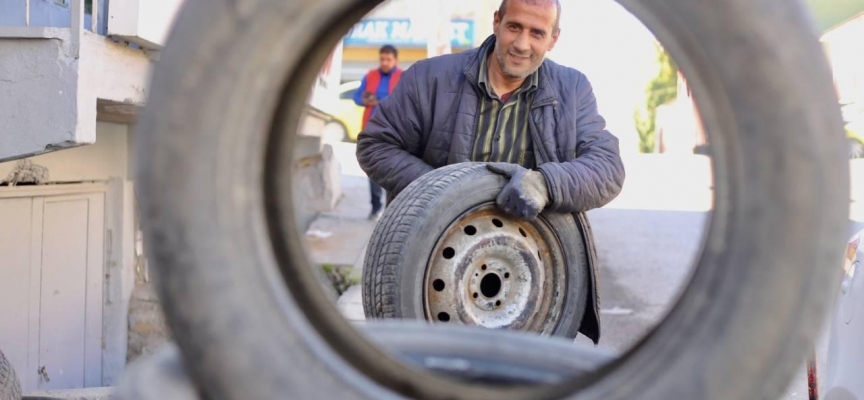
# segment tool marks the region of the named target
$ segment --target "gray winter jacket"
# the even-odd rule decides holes
[[[469,162],[476,130],[480,91],[477,83],[481,54],[479,49],[419,61],[403,73],[399,84],[391,95],[381,103],[366,128],[358,137],[357,157],[363,170],[388,192],[388,199],[392,199],[413,181],[433,169],[454,163]],[[539,70],[539,84],[531,106],[529,125],[538,167],[546,179],[550,194],[549,211],[576,213],[589,231],[584,232],[592,260],[592,275],[596,275],[593,241],[584,212],[604,205],[617,196],[622,187],[625,175],[619,154],[618,139],[605,130],[605,120],[599,115],[593,90],[585,75],[576,70],[545,60]],[[579,331],[596,341],[599,337],[599,305],[597,298],[596,276],[592,276],[593,294],[589,296],[589,306]],[[483,44],[492,44],[496,38],[492,35]]]

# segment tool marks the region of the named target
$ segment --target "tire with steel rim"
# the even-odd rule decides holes
[[[711,142],[715,187],[715,208],[701,254],[689,284],[659,326],[629,352],[588,379],[553,385],[528,386],[459,383],[403,364],[362,337],[329,302],[304,256],[291,206],[294,136],[311,84],[330,51],[354,23],[379,2],[362,0],[191,0],[186,3],[154,73],[148,105],[136,131],[137,191],[148,253],[169,323],[194,383],[208,399],[338,398],[342,399],[425,398],[472,399],[725,399],[777,398],[805,356],[840,278],[832,266],[840,263],[848,218],[848,152],[828,66],[803,4],[785,0],[625,0],[622,4],[648,25],[673,56],[690,83]],[[516,359],[529,349],[504,354]]]
[[[363,273],[363,299],[367,318],[401,318],[530,331],[548,335],[575,337],[585,311],[589,262],[582,228],[571,214],[547,213],[530,222],[511,217],[498,210],[494,203],[497,195],[507,182],[506,178],[488,171],[483,163],[465,163],[442,168],[425,175],[407,187],[388,208],[374,231],[368,247]]]

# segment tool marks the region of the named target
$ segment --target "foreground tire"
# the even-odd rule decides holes
[[[488,171],[483,163],[468,163],[446,167],[430,172],[407,187],[387,209],[381,221],[377,224],[368,247],[363,273],[363,292],[364,310],[368,318],[424,319],[432,321],[528,331],[572,338],[576,336],[587,304],[589,262],[582,228],[571,214],[547,213],[532,222],[519,220],[497,210],[494,199],[509,180]]]
[[[208,399],[341,398],[539,399],[572,396],[579,399],[748,399],[777,398],[803,359],[840,278],[833,266],[840,263],[848,216],[848,152],[828,67],[803,6],[783,0],[629,0],[622,2],[656,33],[689,79],[711,141],[715,175],[716,200],[708,237],[689,285],[659,327],[624,356],[589,379],[550,386],[467,384],[448,380],[402,363],[381,351],[352,328],[328,302],[304,256],[291,209],[292,138],[318,66],[353,23],[374,6],[376,1],[346,0],[192,0],[186,3],[154,74],[151,95],[137,134],[137,189],[148,250],[168,320],[195,384]]]
[[[198,400],[202,399],[195,386],[187,374],[179,351],[172,343],[161,348],[153,354],[139,358],[127,368],[117,386],[116,393],[118,400]]]
[[[20,382],[15,371],[1,350],[0,353],[0,400],[21,400],[21,389]]]
[[[427,367],[435,372],[463,382],[539,384],[552,384],[589,375],[614,359],[614,354],[588,345],[576,345],[566,340],[550,340],[529,334],[503,334],[495,331],[461,326],[431,326],[421,323],[370,323],[362,326],[362,331],[373,341],[402,361],[420,367]],[[201,400],[184,368],[179,351],[173,344],[152,355],[138,360],[125,372],[117,391],[118,400]]]
[[[553,384],[586,377],[615,360],[615,352],[564,339],[543,337],[527,333],[499,331],[462,326],[437,324],[433,326],[416,322],[375,322],[365,324],[361,330],[369,339],[408,364],[427,369],[463,382],[536,385],[541,384]]]

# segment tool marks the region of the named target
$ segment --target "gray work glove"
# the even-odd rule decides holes
[[[540,214],[549,202],[549,197],[547,185],[545,178],[541,172],[527,169],[517,164],[505,163],[491,163],[486,166],[491,171],[511,179],[509,183],[502,189],[496,199],[496,203],[502,210],[511,215],[528,220],[533,220]]]

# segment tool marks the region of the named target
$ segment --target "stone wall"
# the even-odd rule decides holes
[[[165,320],[159,301],[151,282],[139,282],[133,291],[129,309],[129,314],[127,364],[142,356],[152,355],[162,346],[171,341],[171,334]]]

